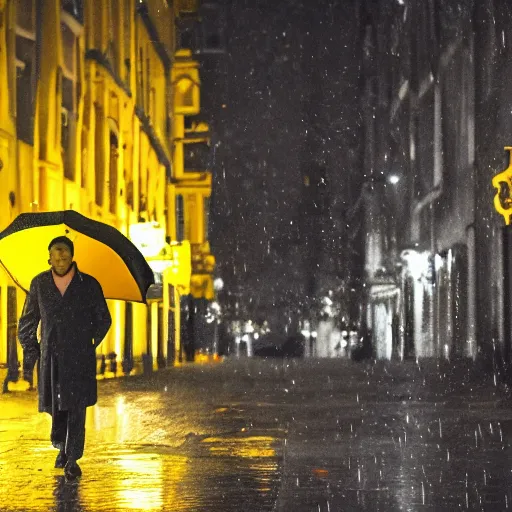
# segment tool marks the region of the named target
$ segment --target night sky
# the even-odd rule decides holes
[[[226,55],[202,57],[203,108],[210,119],[216,145],[214,156],[214,188],[211,237],[213,251],[217,258],[218,273],[232,292],[238,293],[249,311],[266,310],[307,293],[304,272],[306,248],[298,232],[299,213],[304,202],[304,176],[313,165],[325,167],[330,197],[329,215],[322,227],[324,243],[318,249],[319,274],[328,273],[346,257],[346,237],[358,227],[347,220],[346,213],[357,198],[360,180],[361,142],[361,119],[359,99],[360,34],[355,0],[343,0],[320,3],[309,1],[233,1],[226,2]]]

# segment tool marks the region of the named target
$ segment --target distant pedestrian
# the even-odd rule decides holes
[[[67,479],[72,480],[82,475],[77,461],[82,457],[84,449],[86,408],[95,404],[97,400],[96,361],[95,350],[107,333],[111,325],[111,317],[100,285],[96,279],[80,271],[73,260],[74,244],[69,238],[62,236],[52,240],[48,246],[51,269],[38,275],[32,280],[19,323],[18,335],[24,354],[24,372],[30,373],[39,358],[39,378],[38,382],[39,412],[48,412],[52,417],[51,442],[59,451],[55,463],[55,468],[63,468]],[[41,325],[40,343],[37,336],[39,321]]]

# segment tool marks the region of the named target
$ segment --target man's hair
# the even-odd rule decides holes
[[[64,236],[60,236],[55,238],[49,243],[48,250],[49,252],[53,246],[59,243],[67,245],[70,251],[72,256],[74,256],[74,245],[73,243],[68,237]]]

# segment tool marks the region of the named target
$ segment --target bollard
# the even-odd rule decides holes
[[[19,378],[20,371],[19,370],[21,366],[17,356],[17,351],[16,342],[11,339],[8,339],[8,370],[7,375],[3,383],[3,393],[8,393],[8,382],[18,382]]]
[[[115,352],[111,352],[108,357],[110,361],[110,373],[111,371],[114,375],[115,376],[117,372],[117,355]]]
[[[104,375],[106,370],[106,360],[105,355],[102,354],[101,356],[101,360],[99,372],[100,375]]]
[[[162,355],[158,355],[157,358],[157,367],[158,369],[162,369],[166,367],[166,360]]]
[[[19,378],[19,372],[20,364],[18,361],[17,364],[14,368],[10,363],[8,367],[8,372],[6,377],[3,383],[3,393],[5,393],[9,392],[8,387],[8,383],[11,382],[17,382]]]
[[[151,354],[143,354],[142,358],[143,366],[143,373],[146,374],[152,373],[153,369],[153,358]]]
[[[133,359],[129,357],[125,357],[122,362],[122,368],[123,372],[125,375],[129,375],[132,370],[134,366]]]

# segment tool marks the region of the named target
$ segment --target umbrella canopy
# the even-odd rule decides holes
[[[39,273],[49,269],[48,262],[48,244],[56,237],[64,235],[74,242],[74,258],[80,270],[95,277],[101,285],[106,298],[138,302],[145,302],[147,290],[154,282],[153,272],[136,246],[118,230],[108,225],[88,218],[72,210],[65,211],[21,214],[0,234],[0,263],[16,283],[27,292],[31,281]]]

